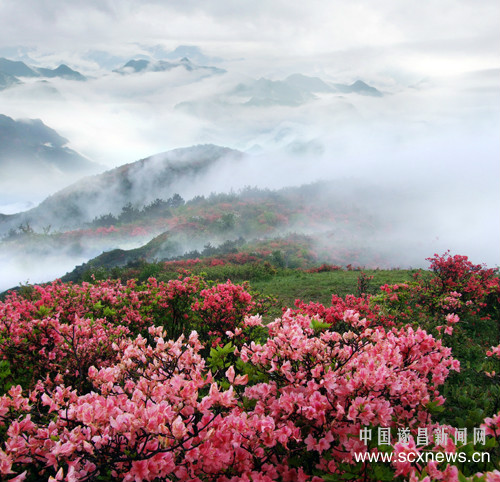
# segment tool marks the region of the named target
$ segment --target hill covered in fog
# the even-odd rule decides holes
[[[53,192],[75,181],[83,176],[93,174],[102,170],[101,166],[82,155],[70,147],[69,141],[39,119],[14,119],[8,116],[0,114],[0,213],[12,213],[16,210],[23,210],[44,193]]]
[[[168,198],[177,192],[184,192],[194,186],[204,182],[203,178],[218,170],[224,170],[226,163],[234,164],[243,157],[241,152],[213,145],[201,145],[183,149],[178,149],[145,158],[90,177],[86,177],[50,196],[36,207],[26,212],[12,215],[0,220],[0,234],[5,234],[8,230],[26,222],[34,229],[41,229],[49,225],[54,229],[72,229],[80,227],[94,218],[107,213],[118,214],[124,205],[128,203],[139,206],[146,204],[157,198]],[[63,141],[54,131],[51,139],[58,145]]]
[[[355,190],[341,182],[324,182],[278,190],[247,188],[236,192],[201,195],[186,200],[176,192],[170,198],[157,198],[145,205],[126,203],[114,214],[110,212],[98,216],[74,229],[33,228],[29,221],[9,230],[1,242],[1,253],[9,258],[11,267],[16,263],[28,262],[31,266],[31,274],[44,265],[44,275],[58,278],[78,265],[82,265],[74,271],[73,280],[89,268],[110,268],[175,258],[189,259],[203,255],[232,252],[234,247],[243,243],[249,246],[267,244],[266,251],[278,245],[283,252],[283,262],[292,263],[291,258],[301,260],[308,266],[317,261],[328,261],[344,265],[350,264],[361,265],[372,264],[383,265],[387,244],[380,247],[378,239],[390,230],[389,223],[363,203],[361,193],[369,191],[367,186],[357,186]],[[46,265],[50,261],[50,270]]]
[[[40,119],[21,119],[15,120],[10,117],[0,114],[0,173],[3,178],[10,177],[21,177],[27,174],[21,171],[30,170],[32,175],[38,175],[47,170],[56,170],[66,173],[75,173],[84,174],[95,170],[97,166],[93,163],[67,146],[69,141],[59,134],[53,129],[44,124]]]

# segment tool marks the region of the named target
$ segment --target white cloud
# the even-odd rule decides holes
[[[291,2],[283,0],[235,1],[216,0],[194,1],[164,1],[122,0],[118,2],[100,0],[81,2],[76,0],[63,2],[52,0],[6,0],[0,6],[0,46],[17,45],[30,45],[42,50],[64,49],[82,52],[93,47],[117,52],[122,51],[124,45],[151,43],[159,43],[171,48],[183,43],[197,43],[222,51],[279,58],[349,50],[370,47],[395,47],[402,44],[429,42],[437,46],[442,42],[466,40],[477,45],[472,55],[481,57],[484,51],[498,51],[498,42],[491,42],[496,37],[499,8],[495,0],[476,2],[455,0],[427,3],[415,0],[387,0],[376,2],[357,0],[348,2],[337,0],[312,0],[308,2]]]

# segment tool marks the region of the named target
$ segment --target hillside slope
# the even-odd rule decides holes
[[[212,145],[200,145],[194,147],[173,150],[130,163],[94,176],[85,178],[50,196],[37,207],[25,212],[11,216],[5,221],[0,220],[0,234],[4,234],[13,227],[17,227],[21,223],[29,223],[32,228],[37,229],[50,225],[55,229],[65,229],[81,227],[95,217],[110,212],[116,215],[126,203],[142,206],[158,198],[168,198],[178,191],[179,184],[193,183],[197,178],[206,174],[220,161],[236,162],[243,155],[237,151]]]
[[[56,169],[62,172],[78,172],[82,174],[88,173],[95,169],[96,165],[67,146],[69,141],[63,137],[54,130],[46,125],[39,119],[23,119],[15,120],[10,117],[0,114],[0,174],[4,179],[9,176],[20,175],[25,168],[33,171],[34,176],[45,170]],[[16,172],[8,172],[11,170]]]

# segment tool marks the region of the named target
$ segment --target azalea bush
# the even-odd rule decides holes
[[[215,379],[200,354],[202,346],[194,332],[185,343],[183,335],[176,341],[166,341],[161,327],[148,329],[155,341],[150,344],[141,336],[115,344],[116,363],[100,369],[91,366],[88,375],[94,389],[85,395],[61,383],[52,388],[40,381],[26,398],[20,386],[12,388],[2,399],[2,416],[4,423],[10,422],[6,435],[4,458],[5,474],[13,470],[30,472],[34,475],[55,474],[62,468],[69,480],[115,479],[146,480],[171,476],[180,480],[238,480],[245,475],[250,478],[306,480],[308,473],[336,473],[341,465],[353,462],[353,452],[365,449],[359,438],[359,429],[368,424],[387,427],[410,426],[432,423],[428,406],[443,402],[437,390],[449,371],[458,367],[449,350],[424,332],[411,329],[386,333],[383,329],[364,328],[365,322],[350,314],[345,319],[362,333],[347,332],[343,335],[326,329],[318,332],[312,318],[288,313],[269,326],[269,336],[265,343],[244,345],[238,352],[240,375],[232,367]],[[263,381],[248,386],[249,374]],[[260,319],[248,318],[246,324],[260,324]]]
[[[500,392],[497,386],[486,373],[495,370],[495,362],[485,356],[485,352],[493,345],[500,343],[500,289],[499,278],[495,270],[471,263],[466,256],[452,255],[446,253],[429,258],[431,273],[417,274],[415,281],[410,283],[381,286],[381,293],[371,298],[371,303],[378,306],[381,312],[390,317],[399,325],[408,324],[424,328],[452,349],[454,355],[461,363],[461,372],[452,374],[443,388],[443,393],[448,400],[448,408],[442,415],[442,420],[457,425],[469,427],[478,426],[486,416],[490,416],[500,410]]]
[[[333,296],[331,306],[299,301],[270,324],[261,317],[269,302],[256,297],[246,285],[207,282],[199,275],[163,282],[150,278],[146,283],[106,281],[76,285],[57,282],[10,295],[0,306],[0,472],[2,480],[131,481],[257,481],[412,480],[460,480],[495,481],[500,478],[499,465],[500,406],[495,408],[494,393],[499,388],[500,350],[493,327],[478,344],[483,360],[472,368],[482,375],[492,403],[462,412],[463,417],[475,413],[474,426],[485,429],[484,443],[456,436],[461,425],[450,424],[445,415],[451,402],[456,404],[450,381],[467,390],[467,380],[453,378],[464,372],[463,352],[455,354],[456,338],[462,326],[481,318],[494,324],[498,289],[496,273],[470,267],[462,257],[449,263],[447,255],[436,262],[447,267],[407,284],[383,288],[377,296]],[[487,453],[491,459],[474,465],[458,462],[415,461],[400,455],[425,452]],[[392,443],[384,448],[361,434],[385,429]],[[448,431],[449,439],[432,439],[422,448],[417,442],[422,430],[432,433]],[[383,452],[393,456],[391,463],[359,458],[358,454]],[[440,294],[426,307],[428,292]],[[404,431],[406,442],[397,438]]]
[[[110,347],[122,339],[129,340],[141,333],[147,337],[147,328],[153,325],[164,327],[169,338],[177,339],[181,334],[187,335],[193,330],[197,330],[207,342],[207,348],[218,345],[228,329],[233,331],[242,323],[245,316],[256,312],[265,313],[273,301],[263,298],[256,298],[249,290],[248,285],[235,285],[229,281],[212,286],[199,276],[187,276],[165,282],[159,282],[152,278],[142,285],[130,279],[126,284],[109,280],[78,285],[56,282],[43,286],[34,286],[22,295],[12,292],[0,306],[0,358],[4,365],[4,373],[9,372],[3,378],[4,390],[10,385],[20,383],[25,388],[32,388],[37,381],[49,376],[74,387],[89,387],[85,377],[90,366],[102,366],[113,362],[115,354]]]

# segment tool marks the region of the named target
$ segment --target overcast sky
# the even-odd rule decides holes
[[[156,0],[1,0],[0,5],[0,48],[22,46],[35,49],[34,56],[56,53],[67,60],[94,48],[120,55],[129,55],[134,44],[159,45],[171,50],[180,44],[200,44],[206,51],[231,56],[290,59],[314,58],[321,54],[332,54],[332,60],[339,60],[341,54],[356,55],[352,62],[378,63],[379,71],[400,67],[411,72],[442,74],[481,69],[498,68],[500,43],[498,37],[500,8],[497,0],[377,0],[313,0],[297,2],[286,0]]]

